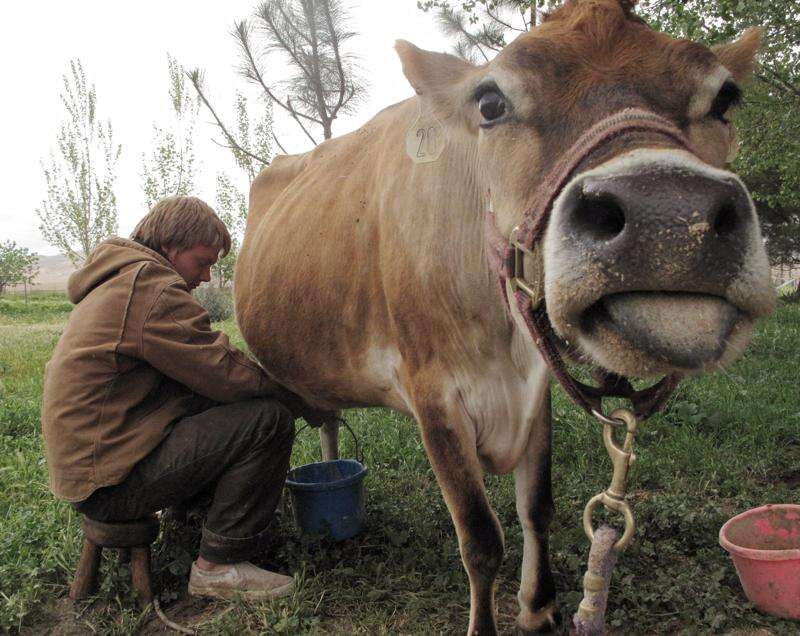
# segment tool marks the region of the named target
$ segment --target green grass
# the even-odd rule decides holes
[[[798,633],[798,625],[759,614],[745,601],[730,560],[717,543],[718,527],[733,514],[764,502],[800,501],[800,400],[796,374],[800,366],[800,303],[781,303],[777,313],[761,325],[746,356],[727,371],[683,383],[665,413],[644,423],[637,445],[639,459],[632,474],[633,505],[639,529],[632,545],[620,559],[614,575],[607,618],[613,629],[626,634],[725,633],[738,629],[763,628],[774,634]],[[186,576],[199,541],[199,518],[182,527],[170,526],[154,552],[154,574],[163,605],[176,617],[207,612],[205,633],[338,633],[403,634],[464,633],[468,614],[468,588],[450,518],[426,458],[415,423],[387,410],[355,410],[347,413],[369,468],[366,530],[358,537],[342,543],[298,537],[287,500],[279,511],[272,544],[259,562],[298,574],[298,590],[292,598],[265,604],[233,603],[186,608]],[[47,489],[39,426],[42,371],[67,316],[63,298],[37,299],[38,308],[22,311],[19,298],[0,302],[0,630],[45,631],[64,618],[55,607],[67,588],[80,546],[79,522],[69,506],[55,501]],[[557,509],[551,548],[562,614],[569,618],[578,604],[588,546],[579,524],[584,501],[607,486],[611,472],[598,427],[555,391],[554,484]],[[126,634],[154,630],[152,621],[132,606],[125,569],[112,561],[99,597],[74,619],[82,632]],[[498,607],[502,631],[512,630],[522,548],[511,477],[489,477],[486,485],[505,531],[506,552],[498,583]],[[297,436],[293,466],[320,458],[317,431],[306,429]],[[354,444],[345,431],[341,435],[342,456],[353,456]],[[241,339],[232,320],[220,325],[241,345]]]
[[[64,303],[69,304],[63,296],[57,300],[31,301],[31,308],[36,302],[36,310],[26,311],[23,299],[0,300],[0,630],[18,626],[36,604],[56,593],[62,593],[73,568],[79,543],[77,522],[70,508],[55,501],[48,491],[39,422],[43,367],[57,342],[65,316]]]
[[[59,324],[64,322],[72,309],[72,305],[63,293],[51,292],[29,292],[27,299],[20,293],[10,293],[0,296],[0,325],[41,324]]]

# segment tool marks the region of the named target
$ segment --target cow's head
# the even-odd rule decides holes
[[[738,41],[711,49],[694,42],[676,40],[651,29],[631,12],[632,2],[613,0],[570,0],[539,27],[513,41],[489,64],[477,68],[453,56],[422,51],[402,41],[397,46],[406,76],[424,104],[444,122],[452,143],[468,143],[477,149],[477,176],[490,194],[499,229],[507,238],[532,203],[535,191],[553,165],[587,129],[610,114],[632,106],[653,111],[682,129],[697,153],[693,154],[664,135],[628,133],[586,158],[556,199],[543,241],[546,307],[556,332],[591,361],[619,374],[635,376],[708,369],[734,361],[748,343],[755,319],[772,311],[775,297],[753,202],[739,178],[724,168],[736,152],[735,132],[729,118],[740,95],[740,85],[752,71],[760,33],[748,30]]]

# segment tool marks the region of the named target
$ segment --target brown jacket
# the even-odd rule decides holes
[[[231,345],[226,335],[211,328],[208,314],[189,292],[184,280],[161,255],[132,241],[113,237],[98,246],[82,268],[69,277],[68,296],[76,305],[45,371],[42,422],[52,492],[60,498],[73,502],[85,500],[97,488],[122,482],[134,465],[161,442],[177,420],[211,406],[210,401],[228,403],[274,394],[279,390],[258,365]]]

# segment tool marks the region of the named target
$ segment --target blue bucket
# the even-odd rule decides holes
[[[368,469],[357,460],[345,459],[307,464],[290,470],[286,482],[291,494],[295,521],[302,534],[329,534],[336,540],[343,540],[353,537],[361,531],[365,516],[364,478]]]

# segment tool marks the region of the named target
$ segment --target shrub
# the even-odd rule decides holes
[[[226,320],[233,315],[233,301],[230,289],[222,289],[208,285],[203,285],[194,292],[195,297],[208,313],[212,322],[217,322]]]

